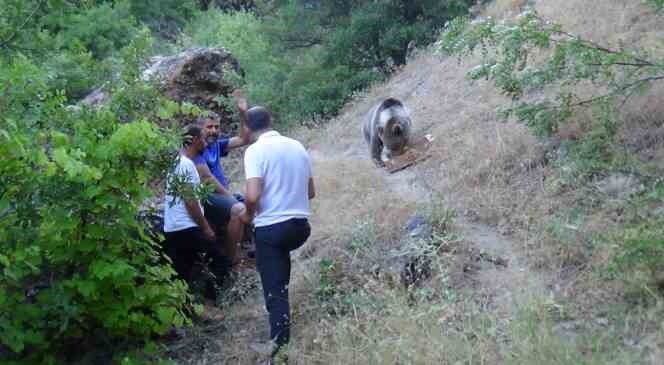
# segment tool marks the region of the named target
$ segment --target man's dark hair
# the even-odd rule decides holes
[[[200,137],[202,133],[202,128],[197,125],[192,125],[185,126],[185,130],[182,136],[182,146],[185,147],[189,146],[192,142],[193,138],[198,137]]]
[[[215,120],[215,121],[219,122],[221,119],[220,115],[215,112],[211,111],[207,111],[207,115],[203,116],[198,116],[196,119],[196,124],[199,126],[204,126],[205,122],[209,119]]]
[[[259,106],[255,106],[248,110],[247,115],[247,128],[253,132],[269,128],[271,125],[271,116],[269,112],[266,108]]]

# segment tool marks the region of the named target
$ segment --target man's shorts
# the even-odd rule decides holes
[[[204,203],[204,209],[206,218],[219,227],[227,225],[230,219],[232,206],[240,202],[244,201],[244,197],[238,194],[233,197],[226,196],[218,193],[211,193]]]

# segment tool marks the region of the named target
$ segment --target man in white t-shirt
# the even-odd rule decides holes
[[[255,227],[256,261],[262,284],[266,306],[269,316],[271,335],[271,341],[266,344],[251,346],[257,351],[268,356],[273,356],[280,347],[288,343],[290,336],[290,317],[288,291],[291,267],[290,252],[302,246],[310,235],[310,226],[308,220],[310,213],[309,202],[315,195],[310,156],[300,142],[281,135],[272,129],[270,114],[263,107],[255,107],[248,110],[246,124],[252,143],[245,152],[244,163],[247,181],[245,203],[247,211],[241,218],[246,224],[253,222]]]
[[[186,131],[177,166],[168,178],[164,207],[164,229],[166,240],[165,246],[167,255],[171,258],[175,269],[179,276],[187,282],[191,284],[191,270],[199,254],[203,251],[210,260],[209,267],[219,286],[228,272],[229,260],[221,254],[221,248],[216,242],[215,234],[205,217],[202,205],[193,195],[193,190],[201,184],[199,175],[192,159],[199,154],[205,147],[205,135],[200,127],[193,125],[188,127]],[[180,196],[172,196],[170,181],[176,176],[185,182],[182,191],[178,192]],[[216,290],[213,283],[207,283],[205,297],[211,300],[216,300]]]

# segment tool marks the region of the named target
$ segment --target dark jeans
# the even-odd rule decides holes
[[[198,258],[200,253],[205,253],[206,257],[209,261],[208,267],[215,277],[215,282],[207,280],[206,284],[205,297],[209,299],[215,300],[216,296],[215,283],[220,287],[229,271],[230,264],[230,260],[221,254],[220,248],[219,244],[208,239],[203,233],[199,227],[194,227],[178,231],[165,233],[166,240],[165,244],[166,254],[171,258],[175,270],[181,278],[191,285],[192,279],[192,270]]]
[[[218,232],[223,232],[230,219],[232,206],[239,202],[238,197],[241,197],[241,195],[230,197],[217,193],[213,193],[208,195],[207,199],[204,203],[204,207],[205,217],[216,226]]]
[[[262,283],[266,307],[269,314],[271,337],[279,346],[288,343],[290,336],[290,316],[288,290],[291,267],[290,252],[302,246],[310,235],[310,226],[307,219],[290,219],[290,220],[268,226],[255,228],[256,262]]]

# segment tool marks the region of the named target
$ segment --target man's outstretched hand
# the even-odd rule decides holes
[[[237,89],[231,94],[234,96],[238,110],[242,113],[246,113],[248,109],[248,103],[246,98],[241,90]]]

